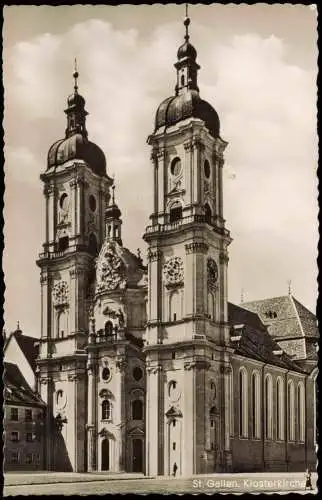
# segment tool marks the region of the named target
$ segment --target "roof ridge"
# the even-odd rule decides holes
[[[290,300],[295,312],[296,317],[298,321],[303,338],[305,338],[305,334],[303,329],[300,317],[295,304],[294,301],[293,297],[290,293],[289,297],[289,301]]]

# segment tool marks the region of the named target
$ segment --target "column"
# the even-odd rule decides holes
[[[116,443],[117,451],[116,455],[115,472],[124,472],[126,467],[126,421],[127,417],[126,412],[126,401],[125,380],[125,376],[127,365],[126,358],[123,354],[117,357],[116,362],[117,376],[119,381],[118,385],[119,389],[118,392],[120,400],[119,406],[116,418],[119,424],[119,429],[116,434],[117,438]]]
[[[163,474],[163,458],[164,452],[163,433],[164,421],[163,406],[164,404],[159,394],[161,382],[162,370],[161,366],[151,366],[147,361],[147,378],[146,413],[147,418],[146,427],[146,453],[147,475],[158,475]]]
[[[232,458],[230,440],[230,401],[233,396],[230,391],[231,388],[230,379],[232,373],[231,366],[227,364],[221,366],[222,381],[223,387],[223,398],[221,406],[223,409],[223,448],[224,452],[223,461],[223,468],[224,472],[230,472],[232,467]]]
[[[186,194],[187,204],[189,205],[193,204],[193,177],[194,173],[193,162],[193,148],[192,141],[187,141],[189,142],[184,143],[185,157],[185,163],[184,161],[185,169],[185,182]],[[185,215],[192,215],[191,206],[190,208],[190,213]]]
[[[219,215],[222,220],[223,218],[223,171],[224,161],[222,155],[221,155],[218,160],[218,187]]]
[[[158,176],[158,206],[159,212],[158,222],[162,224],[166,221],[164,216],[165,210],[165,172],[166,168],[165,167],[166,151],[163,147],[157,151],[157,156],[158,170],[157,168]]]
[[[73,209],[73,213],[71,218],[72,220],[71,234],[71,238],[75,240],[75,238],[77,230],[77,195],[76,190],[77,184],[75,179],[73,179],[70,183],[71,193],[72,205],[71,209]]]
[[[48,196],[48,203],[47,201],[48,207],[48,235],[49,243],[54,243],[55,239],[54,218],[55,220],[54,193],[54,186],[50,185],[47,190]]]
[[[48,185],[45,185],[44,188],[43,192],[45,199],[45,217],[44,238],[44,242],[43,249],[44,247],[44,252],[48,252],[49,234],[49,189]]]
[[[189,477],[196,473],[196,428],[197,424],[196,419],[196,389],[195,362],[191,361],[187,361],[184,365],[184,392],[183,396],[184,398],[183,402],[184,406],[183,415],[183,447],[184,453],[182,463],[182,475]]]
[[[220,276],[219,301],[219,317],[218,319],[220,323],[225,324],[227,323],[228,319],[227,302],[228,304],[227,277],[227,271],[229,259],[228,254],[226,249],[219,254],[219,268]],[[221,341],[225,344],[229,344],[229,328],[222,326]]]
[[[88,397],[87,406],[88,410],[87,423],[87,463],[87,471],[91,472],[95,470],[94,447],[94,425],[93,410],[95,406],[95,392],[94,377],[93,368],[92,353],[89,353],[89,358],[87,364],[88,388]]]
[[[151,160],[153,165],[153,169],[154,183],[153,181],[154,187],[154,197],[153,214],[158,214],[159,210],[158,193],[159,193],[158,184],[158,174],[159,176],[158,169],[158,159],[155,148],[152,152],[151,155]],[[152,222],[153,224],[155,219],[154,218]]]

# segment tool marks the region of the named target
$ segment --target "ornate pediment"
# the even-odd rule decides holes
[[[145,434],[144,431],[139,427],[134,427],[133,429],[129,430],[128,434],[131,435],[145,436],[143,435]]]
[[[101,391],[99,393],[100,398],[107,399],[114,399],[114,396],[112,392],[105,388],[103,389],[101,389]]]
[[[121,258],[118,254],[116,244],[114,241],[106,241],[103,246],[97,261],[96,273],[97,281],[96,292],[111,291],[119,289],[124,289],[126,286],[126,272],[125,265]]]
[[[114,435],[106,428],[104,427],[98,432],[98,436],[105,438],[111,439],[113,440],[115,439]]]

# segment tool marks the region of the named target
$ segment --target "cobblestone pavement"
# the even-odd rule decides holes
[[[33,474],[34,481],[38,481],[38,476],[42,476],[48,483],[38,484],[21,484],[24,475],[26,480],[28,475],[18,474],[7,474],[5,478],[4,496],[29,495],[79,495],[127,493],[157,493],[161,494],[176,493],[241,493],[245,492],[260,493],[266,493],[291,492],[304,494],[310,492],[304,490],[304,473],[293,474],[289,473],[269,474],[220,474],[194,477],[189,479],[185,478],[170,478],[166,477],[156,478],[139,478],[129,474],[102,478],[102,475],[76,474],[54,474]],[[16,476],[16,482],[20,476],[20,484],[7,481],[10,476]],[[316,494],[316,474],[313,474],[313,485],[314,489],[311,493]]]

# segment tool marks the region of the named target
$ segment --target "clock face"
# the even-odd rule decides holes
[[[181,391],[178,385],[178,382],[173,380],[169,382],[168,389],[169,400],[172,402],[176,402],[180,399],[181,395]]]
[[[175,257],[170,259],[165,263],[164,268],[164,275],[166,280],[169,284],[173,284],[182,282],[183,280],[183,263],[181,258],[179,257]]]

